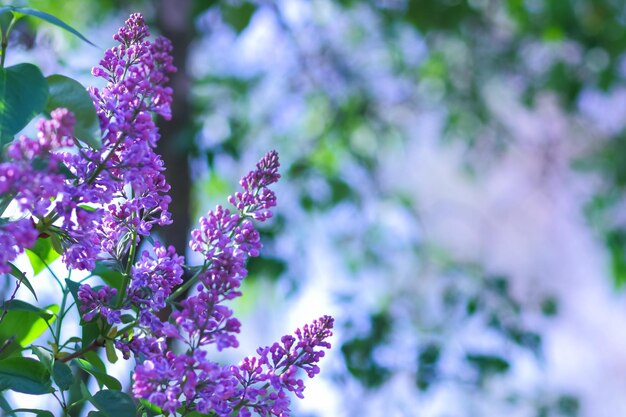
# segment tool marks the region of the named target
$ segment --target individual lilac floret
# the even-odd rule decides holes
[[[121,322],[121,311],[112,307],[112,302],[117,293],[117,289],[104,286],[97,290],[93,288],[88,284],[80,285],[78,292],[78,299],[81,303],[79,310],[83,313],[82,317],[84,321],[91,321],[99,313],[109,324],[113,324]]]

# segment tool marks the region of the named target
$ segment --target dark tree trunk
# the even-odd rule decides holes
[[[188,152],[193,142],[193,122],[189,91],[190,85],[186,67],[189,51],[189,46],[194,37],[194,26],[191,14],[192,6],[192,0],[160,0],[156,7],[157,12],[156,19],[160,32],[172,41],[174,64],[179,70],[171,76],[171,85],[173,89],[172,120],[159,122],[161,137],[157,151],[162,155],[166,168],[166,178],[171,187],[170,193],[172,200],[170,207],[173,223],[166,227],[162,228],[158,231],[165,243],[174,246],[179,254],[184,255],[187,247],[187,238],[191,223],[189,207],[191,186],[189,167]]]

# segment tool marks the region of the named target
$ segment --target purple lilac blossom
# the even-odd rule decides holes
[[[325,353],[321,348],[330,349],[331,345],[327,340],[332,334],[334,319],[329,316],[324,316],[310,324],[296,330],[295,337],[290,335],[283,336],[280,343],[276,342],[272,346],[257,349],[258,356],[245,358],[238,366],[233,366],[231,370],[239,382],[239,390],[237,395],[239,402],[235,408],[241,407],[240,416],[251,416],[251,410],[263,416],[289,416],[289,399],[285,391],[293,392],[298,398],[303,398],[304,382],[297,377],[298,368],[304,370],[310,379],[320,372],[317,364]]]
[[[169,120],[171,113],[172,89],[166,85],[169,80],[168,75],[176,70],[172,63],[170,42],[162,37],[153,42],[148,41],[149,33],[141,14],[133,14],[113,38],[120,44],[107,50],[99,66],[92,70],[93,75],[106,79],[107,85],[101,90],[91,87],[90,92],[95,102],[103,134],[103,151],[97,155],[92,155],[97,161],[89,177],[94,184],[102,183],[105,188],[112,188],[114,197],[119,199],[107,204],[99,234],[104,252],[119,260],[137,241],[128,237],[134,233],[148,237],[153,224],[164,225],[172,223],[167,209],[171,199],[166,194],[170,188],[165,179],[162,159],[154,151],[160,135],[152,117],[153,112]]]
[[[133,376],[133,392],[136,397],[147,399],[167,412],[174,412],[183,404],[187,409],[224,416],[257,414],[280,416],[289,416],[289,391],[301,398],[305,383],[296,374],[302,368],[310,378],[320,372],[317,363],[325,353],[319,348],[331,348],[328,339],[334,321],[327,315],[269,347],[257,349],[258,357],[245,358],[239,366],[222,366],[208,359],[205,347],[214,344],[218,350],[239,345],[235,335],[240,329],[240,324],[223,302],[241,295],[239,287],[247,272],[245,265],[248,257],[258,256],[261,248],[260,237],[251,220],[264,221],[270,217],[277,198],[268,187],[279,179],[277,152],[269,152],[240,183],[243,189],[227,199],[235,206],[235,213],[220,206],[200,220],[200,228],[192,232],[191,248],[204,256],[205,261],[197,277],[198,293],[182,301],[166,323],[156,315],[165,305],[174,288],[181,283],[183,258],[157,242],[153,246],[154,254],[144,250],[139,260],[125,259],[138,244],[137,236],[148,236],[154,224],[170,224],[168,186],[163,175],[163,161],[153,152],[159,135],[150,112],[170,118],[171,88],[164,86],[173,70],[170,43],[161,37],[151,44],[147,39],[149,34],[141,16],[134,13],[114,37],[121,44],[108,50],[93,75],[107,79],[107,86],[101,90],[91,89],[103,132],[102,150],[81,149],[79,154],[60,154],[49,159],[51,166],[63,162],[75,177],[74,181],[62,181],[55,209],[67,234],[65,261],[74,268],[93,269],[96,259],[103,252],[119,263],[134,262],[124,299],[116,300],[117,291],[107,286],[92,288],[88,285],[81,285],[78,295],[83,320],[89,321],[99,315],[111,325],[120,322],[122,310],[136,311],[138,324],[133,335],[126,333],[114,343],[127,359],[133,353],[139,361]],[[55,146],[68,146],[73,122],[53,116],[55,125],[41,124],[39,139],[46,138]],[[39,151],[37,143],[24,140],[12,152],[27,159]],[[167,338],[179,339],[189,347],[185,353],[175,354],[166,343]],[[31,226],[22,221],[4,224],[2,228]],[[49,207],[32,205],[31,212],[46,213]],[[88,210],[79,206],[90,202],[103,208]],[[21,242],[9,242],[17,252]],[[24,205],[35,199],[23,196]]]
[[[121,323],[121,312],[112,307],[113,300],[117,293],[116,289],[105,286],[98,288],[92,288],[88,283],[80,286],[78,293],[78,298],[81,303],[79,309],[82,313],[83,320],[90,321],[98,314],[104,318],[110,324]]]
[[[86,241],[98,248],[96,255],[102,252],[121,264],[135,260],[126,258],[139,243],[139,237],[148,237],[154,224],[165,225],[172,223],[168,208],[171,198],[166,194],[170,188],[165,179],[163,161],[154,151],[160,135],[151,114],[156,113],[169,120],[172,89],[166,86],[169,79],[168,74],[176,70],[172,64],[171,45],[167,39],[159,38],[153,42],[148,41],[149,33],[141,14],[133,14],[113,38],[120,44],[107,50],[99,66],[92,70],[93,75],[108,81],[104,89],[91,88],[90,92],[95,103],[103,135],[103,147],[100,151],[85,153],[86,158],[73,169],[86,181],[78,185],[103,190],[100,200],[93,201],[103,205],[100,221],[93,223],[88,240],[84,239],[77,244],[84,255],[73,258],[72,266],[81,269],[86,266],[92,269],[96,257],[79,244]],[[154,244],[155,259],[145,251],[133,267],[131,284],[125,300],[118,304],[118,308],[137,307],[141,324],[156,330],[163,326],[155,315],[164,306],[172,288],[181,282],[183,259],[175,254],[172,248],[165,249],[158,242]],[[85,289],[84,296],[94,296]]]
[[[23,135],[9,145],[6,152],[7,162],[0,163],[0,194],[6,198],[12,198],[17,204],[22,215],[31,216],[41,219],[48,213],[55,199],[63,198],[64,184],[66,177],[60,170],[64,156],[57,150],[74,144],[72,133],[75,122],[73,114],[66,109],[57,109],[52,111],[50,120],[40,120],[37,126],[37,136],[34,140]],[[26,248],[31,247],[39,234],[34,220],[29,217],[0,225],[0,246],[4,249],[0,257],[0,272],[9,272],[8,263]]]
[[[5,273],[9,273],[11,269],[9,262],[13,260],[27,248],[32,247],[39,233],[34,226],[30,219],[21,219],[0,224],[0,248],[3,248],[0,252],[0,274]]]
[[[279,179],[277,153],[271,150],[257,165],[255,170],[246,175],[241,182],[243,190],[228,199],[237,209],[234,213],[220,206],[199,220],[200,228],[192,231],[191,249],[204,255],[205,263],[197,276],[201,284],[197,286],[198,293],[180,302],[180,309],[173,312],[171,316],[173,323],[164,323],[158,331],[153,333],[158,339],[146,332],[144,336],[132,339],[122,348],[145,360],[137,365],[133,377],[133,394],[139,398],[144,398],[171,413],[181,406],[204,413],[212,412],[219,416],[249,416],[253,412],[266,416],[289,416],[289,391],[301,398],[305,383],[296,374],[302,368],[310,378],[319,372],[318,362],[325,353],[319,348],[331,348],[326,339],[332,335],[333,318],[326,316],[296,331],[295,336],[285,336],[271,347],[259,348],[257,352],[259,356],[246,358],[237,366],[223,367],[207,359],[205,347],[214,344],[218,350],[239,345],[234,335],[240,331],[240,323],[222,303],[241,295],[239,289],[242,279],[248,274],[244,264],[249,256],[258,256],[261,246],[259,233],[254,227],[252,219],[263,221],[271,217],[270,209],[276,205],[275,194],[268,187]],[[166,337],[178,339],[187,345],[187,353],[177,355],[164,349]]]

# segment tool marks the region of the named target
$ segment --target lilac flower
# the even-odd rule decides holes
[[[120,304],[124,308],[137,307],[140,322],[154,332],[163,326],[155,315],[163,306],[173,287],[181,283],[183,258],[177,256],[171,248],[166,249],[156,243],[154,248],[156,259],[145,252],[137,263],[132,255],[139,244],[139,238],[149,236],[153,226],[171,224],[171,216],[167,208],[172,199],[165,194],[171,189],[165,180],[163,160],[154,152],[159,136],[152,112],[169,119],[172,90],[166,85],[169,80],[168,74],[173,72],[170,42],[160,37],[153,43],[148,40],[149,33],[141,14],[133,14],[113,38],[120,44],[107,50],[99,66],[91,70],[95,76],[103,78],[108,82],[103,89],[91,88],[90,92],[95,103],[103,135],[103,147],[100,151],[87,150],[82,155],[84,159],[68,158],[72,171],[80,180],[73,185],[92,202],[102,205],[99,222],[88,224],[89,236],[74,234],[76,243],[68,253],[73,254],[70,263],[74,268],[92,267],[97,256],[107,256],[121,264],[133,264],[129,289]],[[88,253],[85,240],[97,249]]]
[[[258,256],[261,246],[260,237],[250,218],[263,221],[272,216],[269,209],[277,204],[274,192],[267,188],[280,178],[278,172],[279,162],[277,152],[271,151],[257,163],[257,169],[244,176],[240,183],[244,190],[228,198],[237,207],[238,213],[232,213],[220,205],[199,220],[200,228],[192,231],[190,245],[191,249],[204,255],[207,266],[200,275],[200,280],[208,291],[212,292],[214,297],[220,300],[231,299],[242,294],[238,290],[242,279],[248,274],[245,265],[248,256]]]
[[[62,198],[65,175],[61,173],[62,157],[57,151],[61,148],[73,145],[72,132],[75,121],[73,114],[66,109],[57,109],[51,112],[51,120],[41,120],[38,124],[37,139],[22,136],[8,146],[6,155],[9,161],[0,163],[0,193],[5,198],[12,198],[17,202],[22,214],[42,218],[49,212],[54,199]],[[0,245],[3,249],[0,259],[0,272],[8,272],[9,268],[7,263],[11,261],[26,248],[30,247],[34,244],[38,234],[34,220],[23,219],[0,225]]]
[[[184,259],[176,254],[175,250],[171,245],[166,249],[158,240],[154,245],[154,256],[147,251],[142,252],[140,260],[136,262],[132,269],[131,274],[132,278],[128,294],[128,298],[131,304],[138,307],[143,310],[150,309],[158,311],[165,307],[166,298],[171,294],[173,288],[182,283],[183,265]]]
[[[94,75],[105,79],[107,83],[103,89],[91,88],[90,92],[95,103],[103,135],[103,148],[98,151],[88,149],[81,153],[82,158],[68,157],[66,161],[78,179],[73,185],[87,201],[104,205],[101,222],[97,226],[95,236],[90,243],[121,263],[131,248],[137,245],[137,236],[147,236],[154,224],[165,225],[171,223],[170,215],[167,209],[171,199],[164,194],[170,189],[162,173],[164,169],[162,159],[153,152],[159,138],[158,130],[150,113],[157,113],[169,119],[172,90],[166,85],[169,80],[168,74],[175,71],[171,56],[171,44],[161,37],[154,42],[148,40],[149,33],[141,14],[133,14],[114,37],[120,45],[107,50],[99,66],[91,70]],[[91,265],[83,259],[70,259],[70,263],[77,268]],[[82,240],[75,236],[79,245]],[[132,190],[132,194],[127,194],[127,190]],[[92,253],[84,255],[94,257]]]
[[[240,329],[240,323],[236,318],[232,317],[233,313],[228,307],[218,304],[221,300],[215,297],[215,293],[209,292],[202,290],[199,294],[188,298],[181,303],[182,310],[173,312],[172,317],[177,326],[187,334],[186,343],[193,349],[202,346],[214,343],[220,351],[228,347],[238,347],[238,342],[233,333],[239,333]]]
[[[16,258],[18,254],[22,253],[25,248],[32,247],[39,234],[35,228],[31,220],[27,219],[19,219],[19,220],[0,223],[0,249],[0,274],[10,272],[11,269],[8,263]]]
[[[232,376],[228,368],[207,360],[205,351],[197,350],[191,355],[184,354],[178,355],[168,351],[164,356],[154,356],[136,367],[133,377],[133,394],[139,398],[144,398],[168,412],[173,412],[185,402],[187,407],[205,413],[213,410],[220,416],[230,416],[232,411],[229,401],[235,392],[236,381]]]
[[[298,369],[304,370],[310,379],[320,372],[317,364],[325,353],[321,348],[329,349],[331,345],[327,340],[332,334],[334,319],[329,316],[324,316],[310,325],[306,325],[301,329],[297,329],[295,333],[296,337],[289,335],[283,336],[280,343],[275,343],[270,347],[259,348],[256,353],[260,356],[245,358],[239,365],[230,368],[241,386],[237,396],[239,401],[235,409],[239,408],[252,410],[262,415],[289,416],[289,401],[284,391],[292,391],[298,398],[303,398],[304,382],[296,376]]]
[[[110,324],[115,324],[121,322],[121,312],[113,307],[112,303],[114,298],[117,294],[117,289],[106,286],[96,289],[87,284],[79,286],[78,295],[78,299],[81,303],[79,309],[83,314],[83,320],[90,321],[98,314],[104,318]]]
[[[270,151],[256,165],[257,169],[244,176],[239,184],[243,187],[244,192],[237,192],[234,196],[230,196],[228,200],[233,205],[241,212],[243,216],[250,216],[261,222],[272,216],[270,209],[276,205],[276,198],[274,192],[269,189],[268,186],[278,181],[280,177],[278,173],[279,161],[277,151]]]
[[[22,211],[37,216],[43,216],[47,213],[53,199],[63,191],[65,176],[59,172],[61,157],[53,152],[62,147],[73,145],[73,140],[70,136],[75,122],[74,116],[66,109],[57,109],[52,112],[50,120],[41,120],[38,125],[37,140],[22,136],[8,146],[7,152],[8,162],[0,163],[0,193],[12,195]]]
[[[145,398],[169,411],[181,406],[204,413],[212,412],[219,416],[248,415],[253,411],[263,415],[287,416],[289,411],[289,390],[301,398],[305,383],[296,376],[301,368],[311,377],[320,371],[316,364],[323,355],[322,347],[331,347],[326,340],[331,334],[332,318],[326,316],[296,332],[296,336],[284,336],[281,343],[258,350],[259,358],[247,358],[238,366],[220,367],[207,359],[204,347],[213,344],[220,350],[238,345],[235,334],[239,333],[240,323],[223,303],[242,294],[239,290],[242,279],[248,274],[244,264],[249,256],[258,256],[261,246],[259,234],[251,219],[264,220],[271,216],[270,208],[276,205],[275,195],[268,187],[279,179],[277,153],[271,151],[257,165],[257,169],[246,175],[241,182],[244,191],[228,199],[236,205],[237,213],[219,206],[201,219],[199,228],[193,231],[190,247],[204,256],[205,262],[196,276],[199,282],[198,293],[180,302],[180,307],[171,314],[172,323],[162,323],[129,340],[122,348],[145,359],[135,370],[133,392],[136,397]],[[146,346],[161,346],[149,332],[162,340],[169,336],[184,342],[188,348],[186,354],[176,355],[164,349],[147,349]]]

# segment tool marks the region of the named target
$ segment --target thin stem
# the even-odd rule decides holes
[[[83,356],[86,353],[90,351],[96,350],[100,346],[104,345],[96,340],[91,343],[91,344],[84,348],[67,355],[60,358],[55,359],[61,362],[68,362],[73,359]]]
[[[122,305],[127,292],[127,287],[129,286],[131,278],[131,270],[134,263],[136,253],[138,245],[137,238],[137,231],[133,229],[132,234],[131,245],[129,251],[127,262],[123,276],[123,281],[120,295],[116,304],[116,309],[119,309]]]
[[[197,282],[199,276],[208,269],[210,262],[205,261],[204,265],[188,280],[175,290],[167,299],[168,303],[174,301],[182,294]]]
[[[2,40],[2,49],[1,53],[2,53],[0,60],[0,67],[4,68],[5,59],[6,55],[6,51],[8,46],[9,37],[12,30],[14,26],[20,18],[13,15],[12,19],[7,29],[6,33],[3,33]]]
[[[63,295],[59,312],[61,313],[57,317],[56,336],[53,335],[57,344],[57,346],[60,344],[62,327],[62,323],[65,316],[67,312],[65,308],[69,291],[66,287],[63,291]]]
[[[22,281],[16,280],[16,285],[15,289],[9,299],[5,301],[3,301],[2,305],[3,307],[2,312],[0,315],[0,323],[2,322],[6,315],[8,311],[6,307],[7,302],[15,299],[17,292],[19,289]]]

